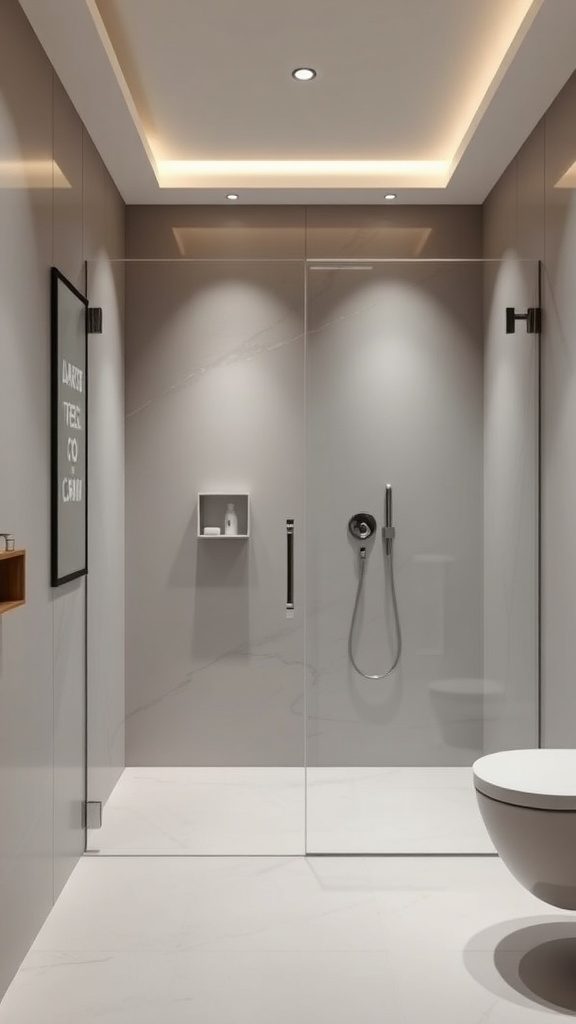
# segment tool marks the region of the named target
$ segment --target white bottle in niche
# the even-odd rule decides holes
[[[224,534],[228,536],[234,536],[238,534],[238,523],[237,514],[233,503],[228,503],[226,508],[224,528]]]

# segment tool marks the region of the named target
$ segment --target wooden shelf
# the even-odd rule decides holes
[[[0,615],[21,606],[25,603],[25,551],[21,549],[12,551],[0,551]]]
[[[22,606],[25,604],[25,600],[20,600],[16,601],[4,601],[0,602],[0,615],[4,614],[4,613],[14,609]]]

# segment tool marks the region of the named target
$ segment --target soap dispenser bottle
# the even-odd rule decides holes
[[[224,534],[228,536],[234,536],[238,534],[238,525],[237,512],[236,514],[234,503],[228,503],[226,508],[224,528]]]

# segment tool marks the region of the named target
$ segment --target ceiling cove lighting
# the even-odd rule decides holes
[[[383,180],[393,181],[391,188],[409,189],[422,188],[446,189],[505,77],[510,69],[525,38],[530,39],[530,31],[542,8],[549,6],[544,0],[510,0],[506,3],[491,2],[491,6],[498,9],[498,20],[491,26],[489,54],[462,92],[458,110],[451,113],[446,127],[434,144],[434,153],[445,153],[443,160],[319,161],[294,160],[290,161],[170,160],[160,152],[160,141],[149,136],[144,128],[145,116],[139,112],[128,86],[128,74],[114,48],[100,9],[116,8],[119,4],[109,0],[84,0],[83,4],[74,5],[73,0],[65,0],[73,7],[86,8],[89,12],[154,173],[161,189],[224,189],[228,180],[236,180],[241,188],[361,188],[379,190]],[[320,75],[312,68],[296,67],[290,73],[297,80],[309,81]],[[25,0],[28,5],[42,5],[42,0]],[[278,73],[287,75],[289,65],[285,63]],[[569,187],[564,182],[557,187]],[[235,165],[241,173],[237,177]]]
[[[317,74],[316,70],[312,68],[303,67],[299,67],[292,71],[292,77],[299,81],[309,81],[315,78]]]
[[[225,189],[229,181],[236,180],[238,189],[255,188],[316,188],[321,187],[378,189],[382,189],[382,180],[394,180],[394,188],[429,187],[445,188],[450,176],[450,165],[443,161],[270,160],[236,160],[198,161],[156,159],[155,168],[160,188],[220,188]]]

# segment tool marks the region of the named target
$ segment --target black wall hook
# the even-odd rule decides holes
[[[540,333],[541,327],[541,309],[538,307],[529,307],[525,313],[517,313],[513,307],[506,307],[506,334],[514,334],[516,329],[516,321],[526,321],[526,328],[528,334]]]
[[[87,307],[87,333],[92,334],[101,334],[103,329],[102,324],[102,307]]]

